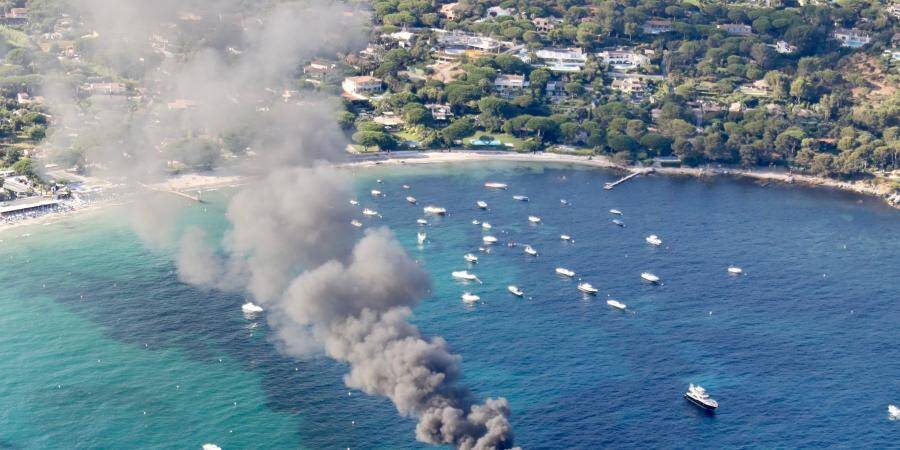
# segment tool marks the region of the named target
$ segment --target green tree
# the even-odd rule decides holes
[[[471,120],[467,118],[461,118],[454,121],[440,132],[448,149],[452,147],[456,141],[458,141],[475,133],[475,127]]]

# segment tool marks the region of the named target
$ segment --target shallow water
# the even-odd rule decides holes
[[[838,192],[778,186],[762,188],[750,182],[650,176],[636,179],[607,192],[601,188],[617,174],[593,169],[481,163],[469,165],[366,169],[357,174],[361,205],[379,209],[385,219],[360,219],[367,225],[386,224],[434,276],[434,293],[416,309],[415,321],[426,335],[442,335],[464,359],[465,381],[480,396],[507,396],[518,443],[526,448],[851,447],[896,446],[900,423],[887,421],[887,404],[900,402],[900,349],[898,345],[900,241],[900,214],[873,199]],[[265,320],[247,320],[240,312],[241,297],[201,291],[179,283],[173,273],[172,248],[145,248],[114,209],[68,219],[53,225],[11,230],[0,236],[0,260],[5,262],[0,284],[0,448],[196,448],[208,441],[226,448],[416,448],[413,419],[400,418],[389,401],[346,390],[340,379],[347,368],[322,357],[301,361],[280,356],[266,338]],[[471,268],[485,283],[465,286],[451,279],[450,271],[468,268],[461,255],[481,246],[482,229],[470,223],[475,219],[491,221],[497,238],[534,245],[538,258],[499,244]],[[225,191],[218,191],[209,205],[185,207],[182,223],[198,223],[222,233]],[[702,384],[722,405],[714,416],[701,413],[681,398],[689,382]],[[415,241],[422,206],[431,203],[449,208],[449,216],[429,219],[428,242],[420,248]],[[575,289],[578,279],[565,280],[552,273],[556,266],[566,266],[601,290],[597,297],[585,297]],[[458,298],[467,289],[481,296],[484,302],[467,308]],[[624,211],[625,229],[611,225],[610,207]],[[508,182],[509,191],[490,191],[481,187],[485,180]],[[639,280],[643,270],[659,275],[663,284],[654,287]],[[629,305],[628,312],[613,310],[604,303],[608,295]],[[517,284],[527,292],[523,300],[506,293],[507,284]],[[664,245],[652,248],[643,241],[648,234],[658,234]],[[741,266],[746,274],[736,278],[725,273],[730,263]],[[379,177],[384,199],[367,195]],[[479,198],[489,203],[488,212],[474,207]],[[529,225],[528,215],[542,216],[542,224]],[[406,204],[405,195],[418,197],[419,207]],[[531,197],[528,203],[511,200],[516,193]],[[559,240],[561,232],[573,236],[574,244]]]

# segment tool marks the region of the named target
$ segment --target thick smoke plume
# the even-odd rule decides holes
[[[347,142],[335,121],[334,101],[309,94],[285,102],[281,97],[301,61],[353,49],[363,42],[365,15],[339,3],[226,0],[74,0],[78,13],[88,18],[97,31],[92,54],[128,77],[141,80],[141,95],[133,103],[114,99],[92,99],[87,109],[59,107],[55,113],[58,132],[50,142],[59,147],[79,144],[67,141],[69,136],[88,137],[86,158],[95,170],[116,174],[131,182],[152,182],[163,177],[175,154],[189,160],[230,138],[240,144],[231,147],[236,166],[257,179],[231,199],[226,215],[232,226],[218,251],[201,229],[191,228],[182,234],[176,260],[180,280],[202,287],[245,292],[264,307],[280,351],[297,357],[320,351],[351,366],[344,380],[347,386],[391,399],[401,415],[419,418],[415,436],[425,443],[453,445],[462,449],[491,449],[512,447],[508,402],[502,398],[478,402],[460,382],[460,360],[440,337],[426,339],[408,320],[413,308],[430,290],[430,280],[386,228],[369,229],[359,241],[350,221],[356,212],[347,202],[352,195],[352,181],[327,165],[340,160]],[[163,241],[173,234],[175,216],[165,206],[142,202],[138,233],[149,242]],[[47,94],[67,91],[64,86],[47,86]],[[221,162],[212,157],[199,161],[213,167]],[[157,51],[147,52],[152,41]]]

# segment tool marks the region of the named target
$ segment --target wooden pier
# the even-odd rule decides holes
[[[617,186],[631,179],[641,175],[649,174],[655,172],[652,168],[650,169],[638,169],[618,180],[614,182],[609,182],[604,186],[604,190],[611,190]]]
[[[148,185],[141,183],[141,186],[147,189],[155,192],[159,192],[173,194],[193,201],[199,203],[203,203],[203,200],[198,196],[194,196],[184,192],[172,189],[168,189],[160,188]]]

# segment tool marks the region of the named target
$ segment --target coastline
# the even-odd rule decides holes
[[[367,154],[351,153],[348,161],[335,165],[344,168],[363,168],[390,165],[448,164],[487,161],[516,162],[550,164],[572,164],[590,167],[616,170],[625,173],[649,173],[651,168],[619,165],[606,156],[586,156],[549,153],[514,153],[507,151],[488,151],[454,150],[449,152],[435,151],[403,151]],[[877,197],[893,208],[900,209],[900,201],[890,202],[886,187],[878,187],[862,182],[848,182],[802,174],[792,174],[785,171],[703,167],[697,168],[652,168],[652,172],[670,176],[687,176],[699,178],[713,176],[728,176],[748,178],[767,183],[773,182],[814,187],[823,187]],[[224,172],[214,173],[186,174],[176,176],[147,187],[152,190],[180,195],[190,191],[223,187],[235,187],[245,183],[249,177]],[[0,222],[0,234],[21,227],[46,224],[69,217],[82,212],[99,210],[111,206],[123,204],[122,198],[94,201],[89,205],[45,214],[10,222]]]

